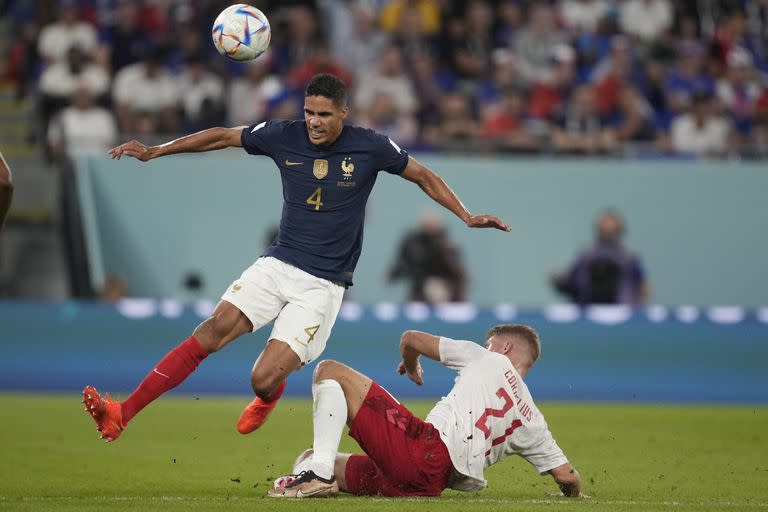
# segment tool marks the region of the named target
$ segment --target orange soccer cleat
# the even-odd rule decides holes
[[[242,434],[248,434],[259,428],[265,423],[269,416],[276,406],[286,386],[286,381],[284,380],[275,390],[270,397],[270,401],[265,401],[261,398],[257,397],[245,408],[240,417],[237,424],[237,430]]]
[[[122,415],[120,403],[111,399],[107,393],[105,398],[101,396],[93,386],[86,386],[83,391],[83,402],[85,405],[85,411],[90,414],[97,425],[97,431],[100,432],[100,438],[104,439],[108,442],[116,440],[120,435],[124,427],[122,423]]]

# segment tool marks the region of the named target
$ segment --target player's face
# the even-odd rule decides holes
[[[324,96],[305,96],[304,114],[308,133],[311,142],[316,145],[324,145],[329,144],[336,140],[342,131],[344,121],[347,115],[348,109],[346,106],[335,106],[332,100]]]

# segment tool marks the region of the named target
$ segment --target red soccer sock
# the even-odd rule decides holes
[[[141,410],[165,392],[181,384],[198,366],[208,355],[197,340],[192,336],[169,352],[143,380],[129,398],[122,402],[122,419],[123,427]]]
[[[261,399],[265,403],[270,403],[275,401],[279,399],[282,395],[285,389],[287,382],[285,378],[275,389],[269,396],[267,399]]]

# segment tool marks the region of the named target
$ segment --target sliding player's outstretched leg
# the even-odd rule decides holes
[[[276,406],[285,389],[287,376],[301,367],[301,360],[294,350],[285,342],[272,338],[254,365],[251,375],[252,384],[256,397],[243,411],[237,423],[237,430],[242,434],[247,434],[261,427],[267,419]]]
[[[117,439],[131,419],[150,403],[166,392],[182,383],[209,354],[217,351],[244,333],[252,331],[251,323],[239,309],[225,301],[221,301],[210,317],[200,324],[195,330],[192,336],[169,352],[147,375],[131,395],[123,402],[112,401],[108,394],[103,398],[93,386],[87,386],[83,392],[83,401],[87,413],[93,418],[102,437],[109,442]]]

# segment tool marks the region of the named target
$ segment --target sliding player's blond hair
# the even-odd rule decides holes
[[[541,352],[541,341],[536,331],[532,328],[526,325],[520,324],[500,324],[491,328],[486,335],[486,340],[493,336],[503,335],[504,336],[512,336],[517,337],[523,340],[527,343],[531,357],[531,364],[535,363],[539,357]]]

